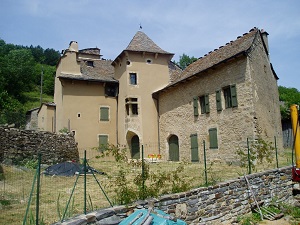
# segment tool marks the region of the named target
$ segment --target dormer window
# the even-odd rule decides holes
[[[92,61],[87,61],[86,64],[87,62],[87,66],[94,67],[94,62]]]

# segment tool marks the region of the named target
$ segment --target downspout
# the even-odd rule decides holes
[[[160,119],[159,112],[159,101],[158,94],[156,99],[153,95],[153,97],[156,101],[157,107],[157,119],[158,135],[158,150],[159,152],[157,153],[161,154],[160,141],[160,128],[159,117]]]

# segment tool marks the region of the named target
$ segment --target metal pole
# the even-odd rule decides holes
[[[143,200],[145,197],[145,176],[144,172],[145,174],[144,167],[144,147],[142,144],[142,190],[143,194],[142,192]]]
[[[41,158],[41,153],[39,153],[38,156],[38,160],[37,175],[37,186],[36,201],[36,225],[39,225],[39,203],[40,187],[40,174]]]
[[[275,152],[276,152],[276,162],[277,168],[279,168],[278,157],[278,152],[277,145],[276,136],[274,136]]]
[[[249,140],[247,137],[247,142],[248,156],[248,172],[249,170],[248,174],[251,174],[251,166],[250,153]]]
[[[37,176],[38,170],[36,170],[33,181],[31,190],[28,201],[26,210],[25,215],[23,221],[23,225],[27,224],[26,223],[27,216],[29,211],[29,209],[31,202],[32,197],[34,189],[35,183]]]
[[[86,149],[84,152],[84,213],[86,216]]]
[[[204,164],[205,170],[204,168],[205,176],[205,183],[207,187],[208,185],[207,172],[206,157],[206,149],[205,142],[203,139],[203,143],[204,149],[203,148],[204,152]]]

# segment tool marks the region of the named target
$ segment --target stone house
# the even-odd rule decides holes
[[[268,33],[253,27],[249,32],[200,58],[189,66],[183,71],[171,61],[173,54],[162,49],[153,42],[145,33],[138,31],[129,44],[113,61],[102,59],[98,48],[94,48],[79,50],[77,42],[71,42],[69,48],[64,51],[57,67],[54,98],[55,108],[53,125],[55,132],[65,128],[74,134],[80,150],[96,147],[107,143],[127,147],[132,158],[140,158],[141,144],[144,148],[146,154],[161,154],[165,160],[176,161],[180,160],[199,161],[205,140],[207,150],[211,149],[209,156],[231,160],[236,149],[245,147],[246,140],[261,137],[270,141],[274,141],[274,135],[278,140],[278,146],[282,146],[279,102],[277,82],[278,78],[269,60],[269,50],[267,38]],[[40,110],[38,117],[44,116],[47,110]]]

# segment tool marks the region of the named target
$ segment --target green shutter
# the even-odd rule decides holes
[[[102,153],[105,149],[106,151],[106,149],[108,142],[108,136],[106,135],[99,135],[99,149]]]
[[[191,140],[191,161],[193,162],[197,162],[199,161],[198,150],[198,143],[197,134],[193,134],[190,136]]]
[[[194,115],[194,116],[198,116],[199,115],[198,110],[198,97],[194,97],[193,100]]]
[[[236,89],[236,85],[234,84],[235,85],[231,85],[230,88],[231,95],[232,107],[236,107],[238,106],[237,97]]]
[[[217,90],[216,93],[216,101],[217,111],[221,111],[222,110],[221,97],[221,90]]]
[[[210,95],[206,94],[204,100],[205,98],[205,112],[208,113],[210,112],[209,100],[209,96]]]
[[[217,129],[216,128],[213,128],[209,129],[209,134],[210,148],[213,149],[217,149],[218,147],[217,131]]]
[[[103,121],[109,121],[109,108],[107,107],[101,107],[100,110],[100,120]]]

